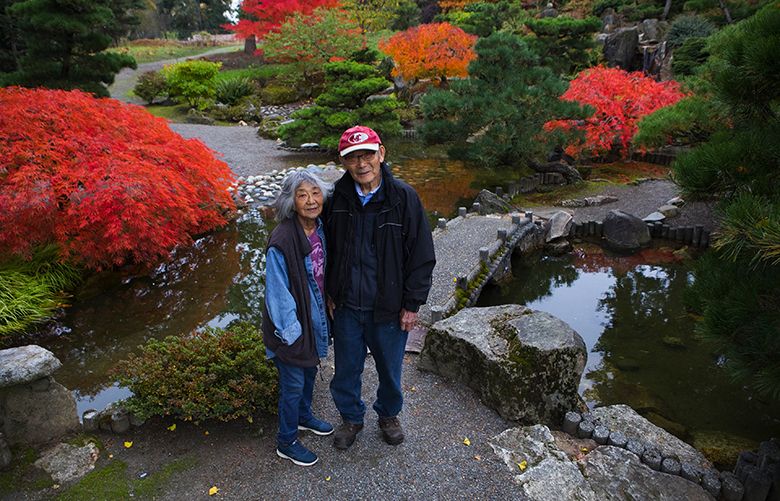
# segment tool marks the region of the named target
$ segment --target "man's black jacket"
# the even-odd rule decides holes
[[[386,322],[397,320],[401,308],[415,312],[425,303],[431,286],[432,271],[435,265],[435,257],[432,237],[425,211],[417,194],[409,185],[394,178],[390,172],[387,163],[383,163],[381,167],[383,186],[385,196],[377,216],[374,238],[378,260],[376,301],[374,307],[374,322]],[[326,274],[326,291],[337,306],[342,306],[347,293],[350,266],[356,258],[353,242],[354,220],[361,215],[353,177],[348,172],[336,183],[334,193],[325,208],[324,214],[326,238],[328,247],[328,264]]]

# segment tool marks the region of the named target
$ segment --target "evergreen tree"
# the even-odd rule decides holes
[[[424,96],[421,104],[425,122],[421,130],[424,140],[431,143],[445,143],[449,145],[449,153],[452,157],[471,161],[484,166],[502,165],[506,166],[523,165],[544,152],[546,139],[555,140],[552,134],[542,133],[543,124],[556,117],[579,116],[579,107],[575,104],[557,99],[566,89],[566,83],[548,68],[541,65],[539,57],[522,39],[512,34],[497,32],[486,38],[479,39],[475,47],[477,57],[469,66],[469,79],[451,81],[449,90],[434,90]]]
[[[16,20],[9,11],[9,8],[19,0],[0,0],[0,74],[13,72],[17,70],[18,66],[18,61],[20,54],[23,49],[20,33]]]
[[[534,33],[527,41],[542,58],[542,63],[552,68],[555,73],[561,75],[572,75],[593,65],[594,53],[597,43],[594,36],[601,29],[601,20],[594,17],[583,19],[577,19],[566,16],[560,16],[551,18],[529,19],[524,24]]]
[[[714,252],[698,264],[693,292],[694,304],[704,314],[699,328],[709,338],[715,341],[726,356],[726,364],[736,376],[764,395],[780,400],[780,241],[780,85],[780,63],[777,58],[780,47],[780,10],[774,1],[762,9],[753,17],[726,28],[711,37],[709,48],[711,55],[706,70],[700,73],[711,82],[713,98],[727,107],[729,120],[717,122],[720,128],[706,142],[680,158],[674,164],[675,177],[684,189],[692,195],[720,195],[721,227],[713,243]]]
[[[113,82],[115,74],[124,67],[136,67],[135,60],[129,56],[106,52],[111,42],[110,34],[117,31],[116,19],[109,0],[23,0],[12,5],[9,11],[16,20],[26,50],[19,60],[18,71],[9,77],[10,82],[31,87],[42,86],[52,88],[72,89],[77,88],[102,96],[108,96],[107,86]]]
[[[402,130],[396,110],[398,104],[394,96],[377,96],[371,99],[369,97],[387,88],[389,82],[378,74],[378,70],[373,66],[352,61],[344,61],[324,64],[326,82],[324,92],[317,97],[314,106],[302,109],[293,114],[294,122],[282,126],[279,131],[281,138],[290,144],[300,144],[308,142],[316,142],[325,147],[335,149],[344,130],[357,124],[365,125],[374,129],[383,137],[397,135]]]

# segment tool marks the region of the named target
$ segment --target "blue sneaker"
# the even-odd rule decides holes
[[[276,452],[279,457],[290,460],[295,464],[301,466],[310,466],[314,464],[319,460],[316,454],[309,450],[296,439],[293,443],[285,447],[278,446]]]
[[[298,430],[309,431],[317,435],[322,436],[326,436],[332,434],[334,430],[333,426],[329,423],[318,419],[313,417],[306,422],[298,425]]]

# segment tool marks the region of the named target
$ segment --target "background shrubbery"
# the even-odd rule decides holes
[[[224,330],[207,329],[182,337],[169,337],[148,342],[138,356],[132,356],[117,367],[118,381],[132,391],[133,395],[127,403],[127,409],[140,418],[155,416],[169,416],[185,420],[201,421],[208,419],[229,420],[242,417],[251,418],[256,411],[275,412],[277,403],[277,374],[272,362],[267,360],[260,332],[249,324],[236,324]]]

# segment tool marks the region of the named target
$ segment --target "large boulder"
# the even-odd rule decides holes
[[[593,414],[598,421],[612,431],[619,431],[629,438],[633,438],[657,448],[664,457],[676,457],[682,462],[690,463],[702,470],[710,470],[713,466],[698,450],[659,427],[649,421],[627,405],[618,404],[594,409]]]
[[[712,500],[701,486],[680,477],[655,471],[647,466],[633,453],[617,447],[605,446],[585,447],[566,453],[561,442],[561,434],[553,434],[546,426],[536,425],[509,429],[489,441],[493,450],[515,474],[514,481],[521,486],[526,499],[533,501],[566,500],[591,501],[613,500],[618,501],[629,499],[637,501],[676,500]]]
[[[77,480],[94,469],[95,464],[99,456],[99,449],[94,443],[90,442],[82,446],[78,446],[69,444],[61,443],[46,451],[42,455],[40,459],[35,462],[35,466],[42,469],[48,473],[55,482],[60,484]]]
[[[494,193],[484,189],[477,195],[474,202],[480,204],[480,214],[507,213],[511,212],[515,209],[510,204]]]
[[[650,244],[651,238],[649,231],[645,222],[635,216],[619,210],[613,210],[608,213],[603,222],[603,235],[608,246],[613,249],[619,251],[635,251]]]
[[[4,409],[3,430],[10,445],[46,443],[56,438],[80,429],[75,399],[69,390],[55,381],[49,381],[47,388],[41,389],[41,380],[37,384],[21,385],[8,388],[0,389],[0,408]]]
[[[550,242],[559,238],[568,236],[573,222],[573,218],[571,214],[565,211],[556,211],[548,221],[549,228],[547,232],[546,242]]]
[[[435,372],[465,384],[475,390],[486,405],[497,410],[506,419],[537,423],[560,423],[565,412],[579,405],[578,387],[587,357],[586,348],[582,339],[569,325],[550,314],[533,310],[520,305],[504,305],[492,307],[463,309],[455,315],[435,323],[428,332],[418,365],[422,369]]]
[[[37,345],[29,345],[8,349],[0,350],[0,388],[32,382],[41,378],[49,376],[61,366],[61,362],[49,351]]]
[[[629,28],[621,28],[612,33],[606,38],[603,51],[604,57],[609,66],[613,67],[617,66],[627,71],[635,70],[637,55],[637,49],[639,41],[639,32],[636,26]]]

